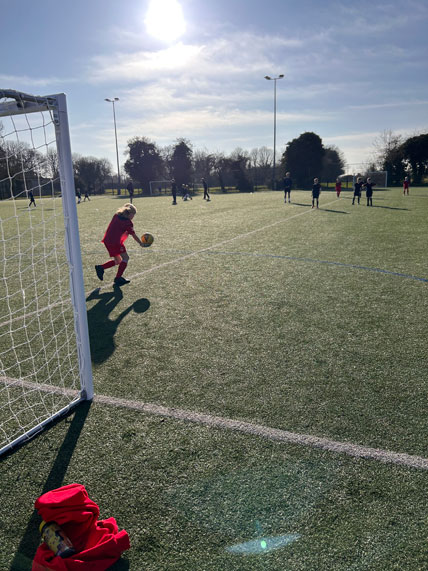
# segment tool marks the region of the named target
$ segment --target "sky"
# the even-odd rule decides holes
[[[381,134],[388,130],[406,137],[428,131],[428,0],[72,0],[23,0],[19,2],[1,1],[1,33],[0,88],[17,90],[37,95],[67,93],[72,151],[81,155],[108,158],[116,172],[116,153],[112,104],[104,99],[119,97],[115,107],[120,164],[124,164],[127,142],[134,137],[146,137],[163,147],[183,137],[191,142],[195,150],[230,153],[237,147],[247,150],[263,146],[274,147],[274,92],[276,84],[276,154],[278,162],[288,142],[307,131],[317,132],[326,147],[334,145],[342,151],[351,171],[372,157]],[[285,77],[274,82],[265,79],[266,75],[276,79],[281,73]]]

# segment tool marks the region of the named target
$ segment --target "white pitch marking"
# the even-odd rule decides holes
[[[276,441],[284,442],[326,450],[330,452],[343,453],[349,456],[374,460],[386,463],[395,464],[419,469],[428,470],[428,459],[419,456],[393,452],[383,449],[373,448],[347,442],[340,442],[325,438],[282,430],[248,422],[235,420],[187,410],[167,407],[150,403],[135,401],[102,395],[95,395],[93,400],[97,403],[140,411],[145,413],[201,424],[212,427],[235,431]],[[77,389],[67,389],[44,384],[38,384],[34,382],[4,377],[0,377],[0,382],[7,384],[54,393],[64,393],[72,396],[76,396]]]
[[[288,221],[292,219],[303,215],[312,212],[312,208],[291,216],[280,220],[250,231],[217,243],[210,246],[185,255],[170,261],[160,264],[129,277],[133,280],[156,270],[198,255],[202,253],[224,245],[234,241],[262,231],[268,228],[270,228]],[[324,205],[327,206],[337,202],[337,199]]]
[[[343,453],[353,457],[363,458],[421,469],[428,470],[428,459],[418,456],[393,452],[386,450],[368,447],[352,443],[335,441],[330,439],[272,428],[248,422],[240,421],[181,409],[171,408],[149,403],[145,403],[100,395],[95,395],[94,400],[99,403],[141,411],[147,413],[206,425],[212,427],[235,431],[272,440],[323,449],[330,452]]]

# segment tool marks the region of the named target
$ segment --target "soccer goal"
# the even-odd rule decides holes
[[[172,184],[170,180],[160,180],[158,181],[151,181],[149,182],[150,188],[150,193],[151,195],[156,194],[160,194],[164,193],[165,194],[169,193],[171,188],[171,184]]]
[[[378,188],[386,188],[388,185],[388,171],[368,171],[364,169],[360,169],[358,170],[354,170],[351,174],[341,175],[341,180],[347,180],[352,179],[352,184],[354,185],[358,177],[364,178],[364,182],[367,178],[371,178],[372,182],[374,182]]]
[[[377,187],[386,188],[388,185],[388,172],[386,171],[372,171],[370,172],[366,172],[364,176],[366,177],[364,178],[368,178],[370,177],[373,183],[374,182],[375,183]]]
[[[88,331],[68,121],[65,95],[33,96],[15,91],[0,89],[0,395],[0,455],[29,439],[82,401],[93,399],[93,390]]]

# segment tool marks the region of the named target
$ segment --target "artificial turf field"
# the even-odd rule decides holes
[[[310,192],[292,191],[292,204],[284,204],[282,192],[213,195],[209,204],[200,196],[172,207],[170,197],[135,198],[138,213],[133,224],[140,235],[147,230],[155,235],[154,246],[143,250],[130,238],[126,244],[131,259],[125,275],[132,281],[121,289],[112,288],[114,269],[107,270],[101,285],[93,268],[108,259],[100,240],[114,212],[126,199],[97,197],[78,206],[96,400],[1,460],[0,477],[2,497],[0,569],[29,569],[39,539],[33,502],[43,492],[75,481],[85,485],[91,498],[99,504],[102,518],[113,516],[130,535],[131,547],[113,569],[152,570],[420,570],[428,568],[427,543],[428,433],[427,381],[428,189],[412,188],[408,197],[399,189],[375,190],[372,207],[351,204],[352,193],[322,192],[319,210],[311,208]],[[265,428],[288,431],[296,441],[271,439]],[[359,455],[360,446],[381,450],[385,461]],[[304,434],[320,438],[324,449],[304,438]],[[334,451],[334,443],[348,444],[345,452]],[[250,430],[239,430],[239,420]]]

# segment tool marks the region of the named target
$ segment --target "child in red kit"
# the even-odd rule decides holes
[[[337,178],[336,181],[335,188],[338,199],[340,197],[341,189],[341,182],[339,178]]]
[[[406,195],[406,192],[408,196],[409,195],[409,191],[410,183],[408,177],[406,176],[403,183],[403,194]]]
[[[122,276],[128,264],[129,256],[124,245],[124,243],[130,234],[137,243],[144,248],[144,245],[134,230],[132,220],[136,214],[137,210],[133,204],[128,203],[117,210],[108,227],[102,240],[110,255],[113,259],[101,265],[96,265],[95,268],[98,278],[103,281],[104,270],[117,265],[119,266],[114,280],[114,284],[120,286],[131,282]]]

